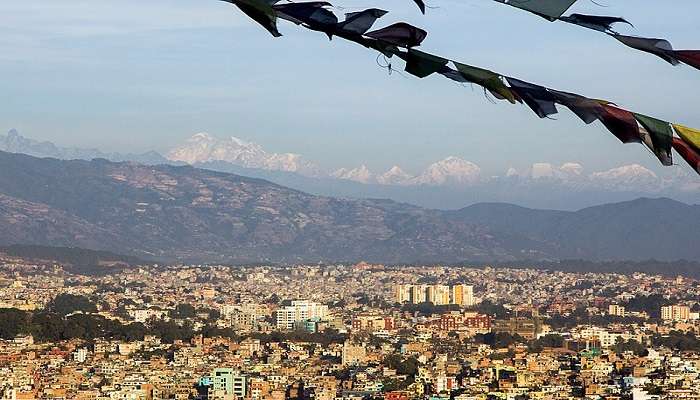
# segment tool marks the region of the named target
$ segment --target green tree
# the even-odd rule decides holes
[[[66,315],[77,311],[88,312],[96,312],[97,308],[95,304],[86,297],[81,295],[65,294],[60,294],[48,303],[46,309],[51,312],[61,315]]]

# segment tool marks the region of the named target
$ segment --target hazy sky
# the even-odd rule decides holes
[[[16,128],[26,136],[72,146],[95,147],[111,151],[139,152],[153,149],[163,152],[201,130],[222,137],[233,135],[262,144],[269,151],[299,153],[327,168],[365,164],[376,171],[398,164],[413,172],[451,154],[477,163],[488,173],[501,173],[511,166],[522,168],[535,162],[579,162],[593,171],[636,162],[659,172],[656,160],[640,145],[622,145],[598,123],[586,126],[565,109],[552,120],[539,120],[527,107],[488,102],[478,88],[461,87],[439,76],[422,79],[394,74],[390,76],[376,65],[374,52],[336,38],[330,43],[325,36],[280,20],[281,38],[275,39],[229,4],[214,0],[3,0],[0,4],[0,94],[0,131]],[[605,35],[564,23],[549,23],[534,15],[488,0],[427,0],[433,8],[423,17],[411,0],[337,0],[337,14],[375,6],[391,11],[374,26],[379,28],[400,20],[425,28],[429,33],[423,50],[555,88],[611,100],[626,108],[674,122],[700,127],[697,92],[700,87],[700,72],[687,66],[673,67],[656,57],[627,48]],[[636,29],[620,26],[620,32],[669,39],[677,49],[700,49],[700,30],[697,26],[700,4],[697,0],[602,0],[606,8],[581,0],[569,11],[624,16],[635,24]]]

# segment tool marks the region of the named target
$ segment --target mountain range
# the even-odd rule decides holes
[[[99,150],[61,147],[49,142],[41,142],[23,137],[14,129],[6,136],[0,136],[0,151],[18,153],[69,160],[103,158],[112,161],[133,161],[145,164],[192,165],[198,167],[268,180],[281,185],[322,196],[364,198],[385,198],[429,208],[456,209],[476,202],[511,202],[530,207],[574,210],[603,203],[630,200],[640,197],[667,197],[694,204],[700,197],[700,180],[686,169],[670,168],[660,175],[638,164],[626,165],[602,171],[589,172],[579,163],[569,162],[558,165],[537,162],[528,168],[520,170],[510,168],[499,176],[485,175],[479,166],[469,161],[451,156],[433,163],[417,174],[410,174],[397,165],[382,173],[376,173],[363,166],[324,171],[313,162],[298,154],[268,152],[261,145],[234,137],[220,139],[206,133],[197,133],[180,145],[173,147],[165,157],[155,152],[139,154],[108,153]]]
[[[674,260],[679,259],[700,260],[700,247],[696,246],[700,207],[666,199],[643,199],[588,208],[575,212],[536,210],[499,203],[478,204],[452,211],[429,209],[382,199],[350,199],[313,195],[262,180],[187,166],[160,165],[152,166],[128,162],[111,162],[104,159],[70,161],[0,152],[0,245],[22,244],[79,247],[157,259],[205,262],[211,263],[367,261],[389,263],[537,260],[580,258],[595,260],[644,259]]]

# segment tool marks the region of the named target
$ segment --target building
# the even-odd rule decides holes
[[[248,331],[258,329],[260,320],[263,320],[266,315],[270,315],[267,309],[264,305],[252,303],[248,303],[240,305],[224,305],[221,309],[221,315],[223,319],[229,322],[229,326],[237,330]]]
[[[686,321],[690,319],[690,307],[683,305],[671,305],[661,307],[661,318],[666,321]]]
[[[283,307],[275,311],[275,318],[277,329],[293,330],[297,321],[306,321],[315,319],[324,320],[328,317],[328,306],[319,303],[306,301],[292,301],[290,306]]]
[[[451,296],[453,304],[457,304],[463,306],[469,307],[475,305],[473,290],[473,286],[471,285],[459,284],[461,285],[454,285],[451,290],[452,294]]]
[[[366,347],[362,344],[355,344],[350,341],[346,341],[343,346],[342,355],[342,365],[356,365],[363,364],[366,360]]]
[[[352,329],[359,331],[368,331],[372,332],[380,330],[393,330],[395,326],[393,318],[369,313],[363,313],[353,317],[352,322]]]
[[[425,302],[430,302],[436,305],[441,305],[456,304],[462,306],[471,306],[475,304],[473,290],[473,286],[469,285],[461,284],[451,286],[438,284],[434,285],[407,285],[403,284],[395,287],[394,293],[396,302],[418,304]]]
[[[608,307],[608,314],[610,315],[624,317],[626,316],[626,311],[624,306],[622,306],[615,304],[610,304]]]
[[[207,390],[207,398],[211,400],[227,400],[242,399],[247,396],[247,377],[240,374],[232,368],[217,368],[213,370],[211,375],[200,379],[200,387],[205,387]]]
[[[446,305],[451,303],[450,294],[450,287],[445,285],[431,285],[426,287],[426,297],[427,301],[432,303],[436,305]]]
[[[463,329],[468,332],[468,334],[472,336],[481,333],[481,334],[488,333],[491,328],[491,319],[488,315],[480,314],[475,312],[465,313],[463,320]]]
[[[406,303],[411,301],[411,291],[412,285],[407,285],[397,285],[395,288],[395,301],[400,304]]]
[[[426,285],[415,285],[411,286],[410,297],[410,301],[414,304],[418,304],[426,302],[427,300]]]
[[[500,320],[495,320],[491,325],[492,332],[497,333],[508,333],[512,335],[518,335],[526,339],[531,340],[537,338],[540,333],[542,333],[542,325],[538,319],[534,318],[527,318],[516,317],[508,319]]]

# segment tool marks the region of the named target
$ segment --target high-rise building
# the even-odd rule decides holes
[[[451,298],[450,293],[451,291],[449,286],[443,285],[433,285],[428,287],[428,296],[427,301],[431,302],[436,305],[446,305],[451,303]]]
[[[461,284],[450,286],[438,284],[434,285],[409,285],[403,284],[395,286],[394,297],[397,303],[403,303],[409,302],[415,304],[426,302],[430,302],[436,305],[440,305],[457,304],[463,306],[470,306],[474,305],[473,286],[469,285]]]
[[[473,285],[460,284],[452,286],[451,293],[452,291],[451,298],[452,303],[468,307],[475,304],[473,292]]]
[[[427,294],[426,285],[412,285],[411,288],[410,297],[413,304],[423,303],[427,301]]]
[[[411,301],[411,291],[412,285],[403,284],[395,286],[395,301],[400,304]]]
[[[434,299],[433,303],[437,305],[444,305],[451,304],[451,290],[450,286],[444,285],[434,285]]]
[[[276,310],[275,315],[276,325],[278,329],[285,329],[289,330],[294,328],[295,322],[300,321],[305,321],[317,318],[323,321],[328,315],[328,306],[319,303],[306,301],[292,301],[291,305]]]
[[[683,305],[672,305],[668,306],[661,307],[661,318],[666,321],[686,321],[690,319],[690,307]]]

